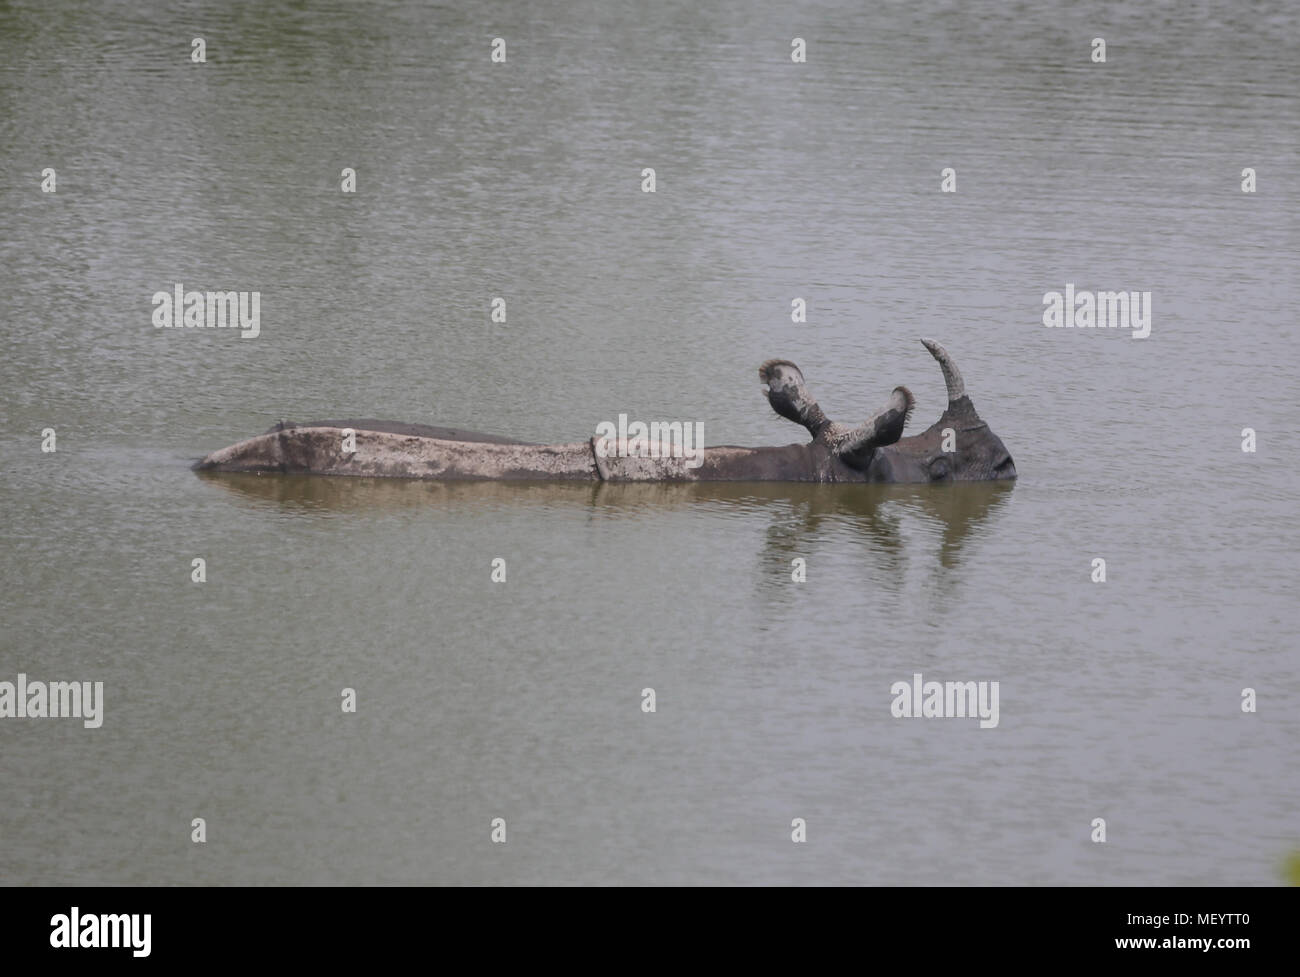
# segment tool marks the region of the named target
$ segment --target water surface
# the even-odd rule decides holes
[[[1295,5],[1048,4],[500,3],[462,6],[7,3],[0,12],[0,513],[0,676],[105,681],[105,723],[1,722],[0,879],[6,882],[1271,884],[1300,838],[1297,396],[1297,18]],[[863,419],[901,382],[917,394],[916,431],[939,415],[944,384],[917,337],[945,342],[1022,475],[1015,487],[617,486],[460,485],[193,474],[193,459],[285,418],[368,416],[468,427],[539,442],[578,440],[615,417],[703,421],[709,444],[783,444],[800,433],[762,401],[754,368],[769,356],[796,360],[832,418]],[[149,296],[176,284],[262,291],[262,336],[154,329]],[[939,680],[999,680],[1001,725],[892,719],[889,685],[918,671]],[[1065,286],[1153,292],[1152,336],[1042,328],[1042,294]],[[207,39],[208,64],[189,63],[191,37]],[[491,818],[508,820],[508,844],[489,843]],[[358,714],[340,713],[342,688],[358,689]],[[808,39],[808,63],[790,63],[793,36]],[[357,170],[358,193],[339,193],[341,168]],[[189,842],[193,817],[208,820],[207,845]],[[793,817],[808,820],[808,844],[790,843]],[[1096,35],[1109,43],[1105,66],[1087,59]],[[507,298],[507,323],[488,320],[492,297]],[[945,166],[957,169],[958,193],[938,192]],[[1244,687],[1258,690],[1259,713],[1241,714]],[[1106,845],[1088,841],[1094,817],[1108,821]],[[507,63],[489,63],[494,36],[507,39]],[[57,169],[58,193],[39,192],[43,168]],[[790,322],[793,297],[807,299],[808,323]],[[1258,453],[1241,452],[1242,427],[1258,431]],[[58,430],[58,452],[40,453],[43,428]],[[644,166],[656,168],[657,193],[639,192]],[[1245,166],[1257,169],[1258,193],[1240,192]],[[207,583],[190,582],[192,558],[207,560]],[[1107,560],[1107,583],[1090,582],[1093,558]]]

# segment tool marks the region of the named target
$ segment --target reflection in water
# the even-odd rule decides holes
[[[847,535],[870,548],[870,564],[877,572],[859,580],[858,587],[874,588],[894,603],[908,586],[930,587],[950,598],[961,579],[956,572],[964,546],[975,532],[1008,504],[1015,482],[937,484],[933,485],[793,486],[780,497],[783,505],[774,512],[761,561],[774,572],[755,574],[766,601],[791,601],[795,592],[785,585],[794,557],[812,558],[817,544],[830,537]],[[920,570],[920,580],[911,579],[906,571],[911,564]],[[931,557],[931,537],[939,540],[938,555]]]
[[[849,529],[899,565],[907,553],[901,527],[904,515],[917,514],[937,529],[941,542],[938,560],[944,569],[956,568],[966,538],[1007,503],[1015,482],[957,483],[938,485],[829,485],[794,483],[594,483],[465,481],[459,482],[270,474],[198,473],[198,477],[248,498],[282,506],[345,511],[408,507],[589,506],[592,518],[615,518],[672,511],[691,506],[710,505],[738,511],[771,513],[766,548],[768,557],[808,556],[809,542],[825,537],[829,531]]]
[[[937,526],[941,535],[940,563],[946,568],[955,568],[963,543],[972,531],[1005,505],[1015,482],[993,482],[905,486],[879,485],[851,486],[789,486],[795,490],[779,495],[792,507],[789,517],[769,532],[772,547],[781,549],[820,534],[823,525],[831,522],[858,528],[863,536],[884,552],[901,557],[905,551],[900,527],[903,514],[919,514]]]
[[[506,503],[521,505],[579,504],[595,498],[601,483],[527,482],[443,482],[430,480],[267,474],[198,472],[197,476],[205,482],[221,486],[251,500],[275,503],[282,506],[343,511],[428,506],[485,506]]]

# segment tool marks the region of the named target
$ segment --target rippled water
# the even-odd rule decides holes
[[[12,3],[0,8],[0,512],[0,676],[105,681],[105,723],[1,722],[0,880],[7,882],[744,882],[1272,884],[1300,837],[1296,339],[1300,26],[1294,5],[826,3],[507,3],[450,8],[407,5],[123,5]],[[832,418],[863,419],[901,382],[917,393],[916,431],[940,413],[944,385],[919,336],[944,341],[1022,475],[1014,487],[598,486],[453,485],[193,474],[191,460],[287,417],[383,416],[553,441],[579,440],[616,415],[703,422],[709,444],[783,444],[799,434],[761,400],[754,368],[768,356],[795,359]],[[150,296],[174,285],[262,291],[262,336],[153,329]],[[1042,328],[1042,295],[1065,286],[1153,292],[1152,336]],[[1001,725],[892,719],[890,685],[919,671],[936,680],[999,680]],[[340,713],[341,688],[358,689],[358,714]],[[491,818],[508,820],[508,844],[490,843]],[[356,168],[358,193],[339,193],[341,168]],[[206,38],[208,64],[188,61],[193,36]],[[808,63],[790,63],[793,36],[808,39]],[[1107,38],[1107,64],[1088,60],[1093,36]],[[807,819],[809,843],[790,843],[793,817]],[[193,817],[207,819],[208,844],[190,843]],[[492,297],[507,298],[507,323],[489,321]],[[507,63],[488,60],[494,36],[507,39]],[[1257,169],[1258,193],[1241,193],[1242,168]],[[1258,453],[1241,452],[1242,427],[1257,429]],[[958,193],[938,192],[946,166],[957,170]],[[1095,817],[1107,819],[1107,844],[1088,841]],[[43,168],[57,170],[57,194],[39,192]],[[793,297],[807,299],[808,323],[791,323]],[[1244,687],[1257,689],[1259,712],[1240,712]],[[207,584],[190,582],[193,557],[207,560]],[[657,193],[639,192],[645,166],[656,168]],[[57,429],[57,453],[40,452],[43,428]],[[1107,559],[1107,583],[1090,582],[1093,558]]]

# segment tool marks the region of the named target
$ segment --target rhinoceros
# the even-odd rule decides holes
[[[776,413],[806,428],[811,438],[806,443],[761,447],[707,447],[697,456],[648,454],[643,446],[602,437],[564,444],[540,445],[458,429],[366,419],[320,421],[302,424],[282,420],[263,434],[213,452],[194,465],[200,471],[263,472],[452,480],[489,479],[636,482],[669,481],[772,481],[833,483],[856,482],[909,483],[1014,479],[1017,473],[1009,452],[976,411],[955,363],[939,342],[921,340],[942,369],[949,401],[940,419],[919,435],[901,437],[915,402],[907,387],[895,387],[882,409],[858,427],[830,421],[808,392],[800,369],[789,360],[771,359],[759,366],[759,377],[766,397]]]

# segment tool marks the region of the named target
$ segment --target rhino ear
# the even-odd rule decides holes
[[[828,423],[822,410],[806,389],[803,376],[797,365],[788,360],[772,359],[764,362],[759,368],[759,377],[770,405],[777,414],[803,426],[815,437]]]
[[[861,469],[866,467],[877,447],[895,443],[901,438],[905,426],[915,406],[915,400],[909,389],[900,385],[893,390],[885,406],[862,425],[837,435],[831,443],[831,451],[850,467]]]

